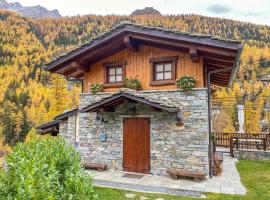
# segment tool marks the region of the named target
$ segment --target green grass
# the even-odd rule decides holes
[[[207,194],[207,200],[270,200],[270,161],[254,161],[242,160],[236,165],[240,173],[242,182],[248,190],[248,194],[244,196],[234,195],[209,194]],[[97,187],[95,188],[99,195],[101,200],[126,200],[125,193],[132,193],[137,195],[133,200],[140,200],[140,197],[143,196],[149,198],[149,200],[154,200],[158,198],[162,198],[165,200],[195,200],[198,198],[185,197],[157,194],[142,193],[134,192],[130,192],[122,190]]]

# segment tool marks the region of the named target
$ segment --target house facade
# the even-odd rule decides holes
[[[220,39],[212,36],[183,33],[173,30],[138,25],[127,22],[123,22],[112,29],[78,48],[52,61],[45,69],[51,72],[82,80],[83,84],[83,92],[80,96],[80,103],[79,108],[64,113],[56,117],[54,121],[40,126],[43,130],[52,129],[57,132],[79,151],[85,163],[93,163],[106,164],[109,169],[140,173],[165,175],[168,168],[182,169],[209,174],[210,164],[209,156],[211,151],[209,139],[209,112],[207,87],[211,84],[227,86],[233,78],[242,46],[239,42]],[[177,86],[175,81],[186,75],[196,78],[196,87],[188,92],[182,91]],[[125,89],[124,78],[136,78],[141,84],[140,90]],[[90,88],[97,83],[104,87],[103,91],[92,94]],[[214,72],[209,76],[209,72]]]

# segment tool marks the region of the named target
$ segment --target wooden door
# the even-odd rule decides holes
[[[123,169],[124,171],[140,173],[150,173],[150,120],[145,118],[127,118],[129,119],[124,119],[123,124],[124,131],[123,140]]]

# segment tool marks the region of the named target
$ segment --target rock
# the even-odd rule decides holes
[[[140,200],[148,200],[150,198],[142,196],[141,195]]]
[[[130,193],[126,193],[125,196],[126,198],[131,199],[135,198],[136,194]]]

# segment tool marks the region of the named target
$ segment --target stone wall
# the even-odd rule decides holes
[[[76,146],[76,139],[75,141],[76,136],[75,131],[76,119],[76,115],[75,115],[68,117],[68,119],[60,122],[59,125],[59,135],[63,138],[70,144],[73,146]]]
[[[180,127],[176,125],[178,121],[176,117],[176,113],[158,112],[150,110],[147,105],[136,104],[136,114],[130,115],[128,108],[129,104],[123,104],[116,107],[115,113],[100,113],[104,121],[96,121],[96,113],[79,113],[79,135],[78,150],[86,162],[106,163],[111,169],[122,170],[123,144],[123,127],[122,120],[126,117],[145,117],[150,118],[151,124],[151,172],[155,174],[165,174],[167,169],[171,167],[196,171],[201,171],[208,174],[208,137],[207,94],[206,89],[197,89],[188,93],[177,91],[152,91],[130,92],[134,94],[165,105],[175,106],[180,108],[180,112],[183,117],[183,126]],[[87,94],[81,94],[81,99],[80,108],[99,101],[103,98],[109,97],[113,94],[104,92],[95,95]],[[107,138],[107,142],[101,142],[99,138],[101,133],[106,133]],[[66,137],[70,141],[71,136]]]
[[[255,160],[270,160],[270,151],[266,151],[252,150],[234,150],[234,157],[238,159],[242,159]]]

